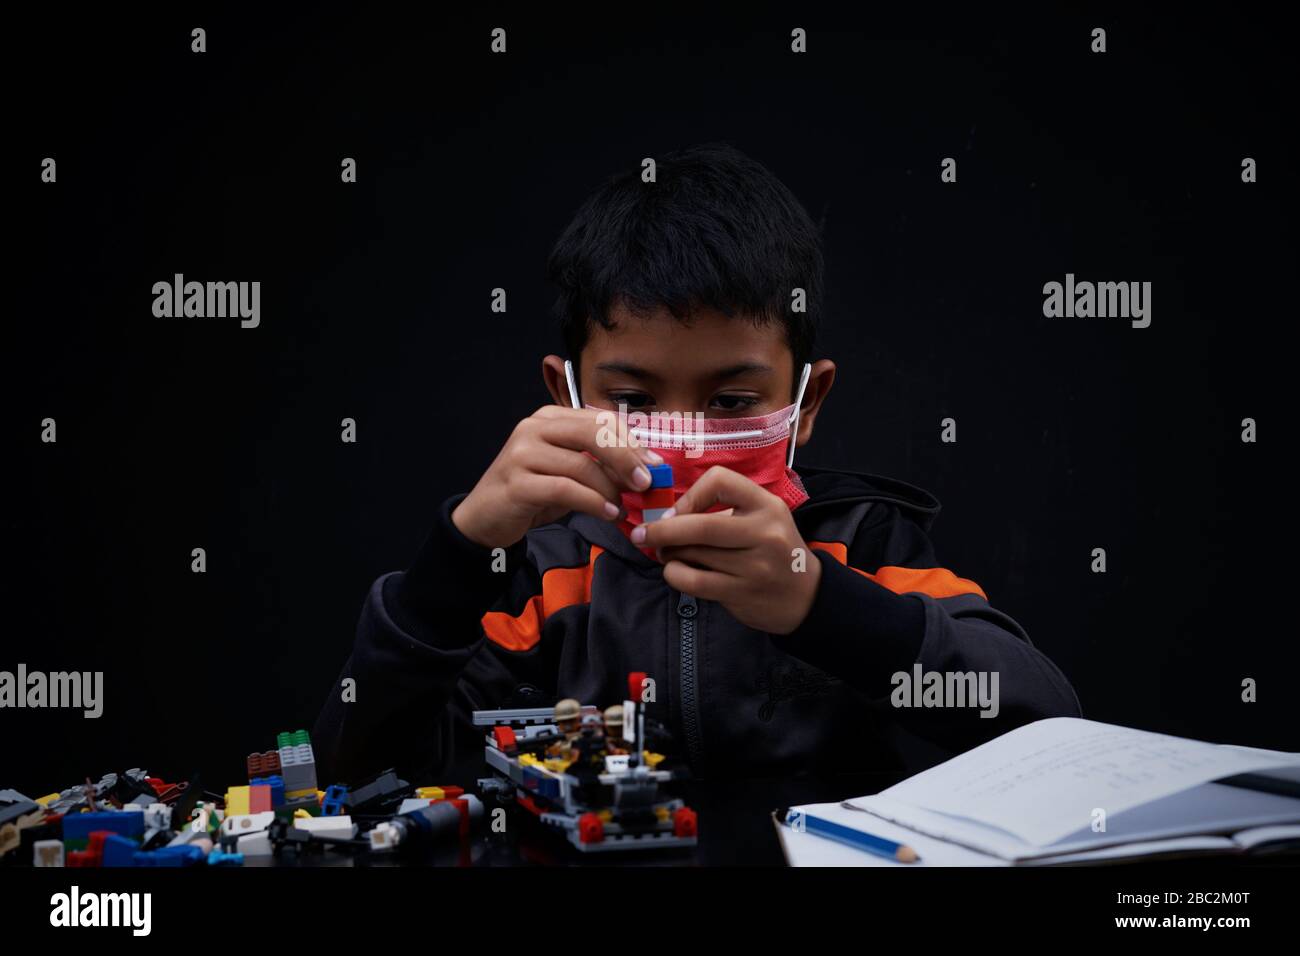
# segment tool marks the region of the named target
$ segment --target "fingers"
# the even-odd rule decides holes
[[[673,588],[701,599],[725,602],[737,593],[742,583],[740,579],[732,575],[710,570],[695,568],[679,560],[668,561],[664,566],[663,576],[666,583]]]
[[[590,454],[608,469],[618,483],[634,491],[644,490],[650,486],[650,476],[645,464],[662,462],[661,456],[647,448],[630,446],[625,436],[618,435],[615,413],[589,409],[569,409],[548,405],[520,424],[544,443]]]
[[[620,489],[614,478],[598,460],[580,452],[541,443],[531,454],[527,470],[534,474],[568,477],[596,491],[606,500],[617,506],[621,505]]]
[[[675,560],[694,567],[720,572],[731,576],[742,577],[753,562],[752,556],[740,549],[712,547],[703,545],[674,546],[657,550],[665,564]]]
[[[703,512],[717,503],[733,506],[742,514],[767,508],[775,502],[784,506],[777,497],[742,475],[722,466],[714,466],[707,471],[687,492],[678,498],[674,505],[675,514],[679,516]]]
[[[609,500],[600,492],[572,478],[564,476],[521,472],[510,483],[508,492],[514,501],[537,513],[557,507],[565,511],[579,512],[610,520],[617,517],[619,513],[618,506]]]
[[[654,548],[672,547],[698,544],[719,548],[743,548],[751,545],[754,535],[746,520],[724,513],[702,514],[679,515],[639,526],[633,531],[633,543]]]

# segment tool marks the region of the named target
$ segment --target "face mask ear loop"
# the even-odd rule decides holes
[[[571,360],[566,360],[564,365],[565,371],[565,375],[572,407],[576,409],[582,408],[579,398],[573,367]]]
[[[811,374],[811,363],[805,363],[800,380],[795,401],[795,407],[792,417],[792,426],[788,442],[787,469],[792,467],[798,432],[802,402],[805,390]]]

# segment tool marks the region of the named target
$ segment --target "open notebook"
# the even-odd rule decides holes
[[[924,865],[1044,865],[1100,862],[1173,855],[1255,852],[1300,846],[1300,754],[1208,743],[1074,718],[1051,718],[1028,724],[872,796],[800,807],[807,813],[913,846]],[[817,836],[777,826],[788,860],[794,865],[868,865],[905,866]]]

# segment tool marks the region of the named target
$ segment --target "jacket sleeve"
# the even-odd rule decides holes
[[[818,592],[807,618],[793,633],[772,638],[782,650],[856,687],[917,735],[958,753],[1039,718],[1082,715],[1077,695],[1060,670],[1032,644],[1025,630],[1007,614],[991,606],[979,585],[940,566],[926,531],[891,504],[871,509],[849,545],[810,546],[823,567]],[[971,692],[966,706],[916,706],[916,668],[919,662],[924,690],[926,673],[935,672],[949,685],[970,693],[984,674],[987,705]]]
[[[472,725],[472,710],[497,708],[521,683],[545,681],[544,675],[529,672],[541,664],[540,657],[494,653],[481,621],[487,611],[541,592],[540,579],[522,541],[505,552],[505,573],[493,569],[493,552],[465,538],[449,517],[464,495],[456,495],[441,504],[432,529],[409,570],[387,574],[374,581],[363,606],[352,651],[316,722],[312,738],[322,786],[334,782],[352,783],[391,766],[406,780],[420,785],[469,782],[483,771],[483,730]]]

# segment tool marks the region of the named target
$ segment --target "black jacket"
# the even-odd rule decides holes
[[[792,513],[822,572],[818,593],[807,619],[790,635],[776,636],[745,627],[718,604],[681,595],[664,584],[660,565],[638,551],[614,524],[577,513],[530,532],[501,558],[463,537],[449,518],[463,494],[445,500],[429,536],[409,571],[381,576],[372,586],[360,616],[354,648],[316,723],[312,741],[325,781],[348,782],[392,766],[415,784],[468,783],[483,775],[483,730],[471,725],[471,710],[538,705],[569,697],[604,707],[626,699],[628,673],[644,672],[654,681],[655,699],[646,712],[667,726],[696,777],[726,774],[756,776],[907,767],[894,729],[928,740],[952,755],[1037,718],[1081,715],[1078,699],[1067,680],[1011,617],[991,606],[978,585],[938,566],[927,532],[941,505],[931,494],[904,482],[880,476],[799,468],[810,498]],[[924,672],[998,674],[998,713],[981,718],[978,707],[895,707],[893,674],[912,671],[917,661]],[[353,678],[355,701],[345,702],[342,681]]]

